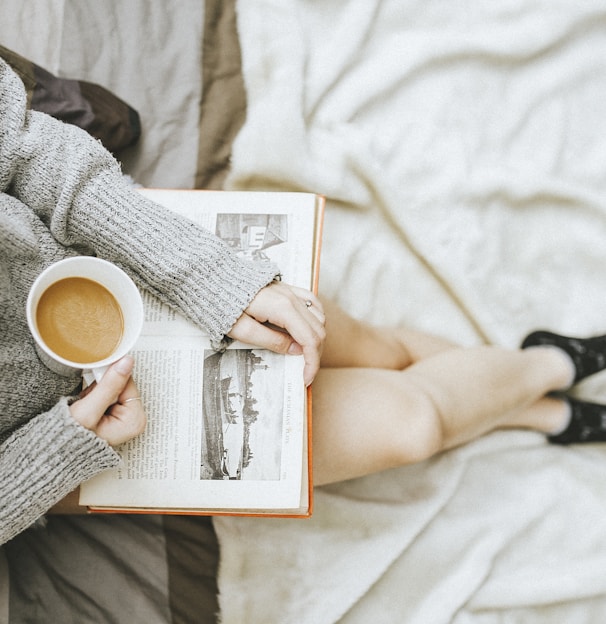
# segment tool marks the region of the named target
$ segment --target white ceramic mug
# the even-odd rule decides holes
[[[99,381],[109,366],[127,354],[134,346],[141,332],[144,319],[142,298],[135,284],[126,273],[114,264],[98,258],[86,256],[78,256],[65,259],[51,265],[42,272],[33,283],[28,296],[26,312],[29,328],[36,342],[39,356],[46,366],[55,372],[64,376],[73,376],[81,373],[89,383],[94,379]],[[114,297],[121,309],[124,325],[121,339],[116,347],[108,357],[92,363],[83,363],[69,360],[59,355],[49,348],[40,335],[36,321],[36,310],[42,294],[55,282],[69,277],[76,277],[90,279],[105,287]]]

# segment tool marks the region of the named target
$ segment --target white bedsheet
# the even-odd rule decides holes
[[[238,4],[248,103],[248,119],[235,144],[230,188],[298,188],[326,194],[329,199],[320,288],[358,316],[380,323],[409,323],[471,345],[486,341],[513,347],[535,326],[582,334],[606,331],[606,1],[519,0],[448,3],[431,0],[338,0],[314,1],[248,0]],[[606,619],[606,451],[600,446],[564,449],[552,447],[537,433],[500,432],[426,463],[318,490],[314,517],[309,521],[216,519],[222,550],[220,585],[223,624],[253,623],[507,623],[600,622]],[[586,396],[606,398],[605,376],[597,376],[581,389]]]

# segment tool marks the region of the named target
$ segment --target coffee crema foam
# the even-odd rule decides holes
[[[115,297],[103,286],[97,282],[87,278],[77,277],[69,277],[57,281],[48,287],[41,296],[36,309],[36,322],[40,336],[49,349],[64,359],[80,364],[86,365],[100,361],[110,356],[118,346],[123,336],[124,326],[122,311]]]

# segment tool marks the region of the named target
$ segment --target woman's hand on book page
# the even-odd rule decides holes
[[[303,354],[305,360],[304,377],[306,385],[310,385],[320,367],[320,359],[326,335],[324,310],[321,301],[310,291],[280,282],[274,282],[259,291],[248,307],[227,334],[231,338],[271,350],[278,353],[296,355]]]
[[[73,403],[70,407],[71,416],[84,427],[94,432],[113,446],[117,446],[138,435],[145,429],[146,417],[137,388],[131,376],[134,361],[131,356],[125,356],[109,368],[100,381],[93,384],[82,393],[81,398]]]

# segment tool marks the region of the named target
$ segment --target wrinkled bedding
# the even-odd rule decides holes
[[[466,344],[492,343],[517,347],[526,332],[540,325],[568,333],[604,332],[606,325],[606,173],[606,119],[602,104],[606,96],[606,2],[525,1],[460,3],[383,1],[284,2],[264,0],[239,3],[240,37],[248,99],[247,120],[235,142],[229,187],[303,188],[326,194],[329,199],[320,288],[358,316],[377,322],[414,324]],[[598,622],[606,619],[606,522],[605,450],[601,447],[560,449],[547,445],[541,436],[523,431],[495,434],[424,464],[317,490],[314,518],[308,523],[216,519],[221,546],[220,589],[223,624],[243,622],[376,623]],[[606,397],[603,375],[579,390],[589,396]]]
[[[0,42],[55,74],[99,83],[138,110],[142,123],[142,139],[122,156],[125,171],[142,184],[156,187],[306,190],[325,194],[328,199],[320,289],[358,317],[389,325],[405,323],[469,344],[493,343],[513,347],[535,326],[582,334],[606,331],[606,115],[606,1],[514,0],[497,3],[469,0],[465,5],[427,0],[240,0],[236,20],[232,2],[51,0],[42,6],[32,0],[1,0]],[[213,525],[200,518],[172,530],[169,519],[119,520],[126,554],[146,545],[146,558],[132,565],[106,545],[113,539],[106,519],[92,518],[72,545],[61,537],[77,519],[52,517],[47,530],[30,531],[8,551],[10,567],[21,572],[13,586],[13,605],[47,598],[24,593],[24,582],[55,549],[88,544],[90,557],[118,556],[133,587],[154,587],[140,598],[147,621],[202,622],[220,608],[222,624],[278,622],[282,624],[433,623],[478,624],[507,623],[598,622],[606,620],[606,482],[606,451],[599,446],[561,449],[530,432],[501,432],[422,464],[316,490],[314,517],[308,521],[220,518]],[[136,621],[122,611],[111,620],[101,582],[96,593],[76,573],[70,581],[92,621]],[[606,398],[606,378],[598,375],[578,390],[589,398]],[[196,596],[195,585],[209,590],[206,601]],[[182,536],[182,550],[168,547]],[[188,548],[188,533],[200,549]],[[206,574],[194,572],[199,559]],[[220,602],[212,603],[217,583]]]

